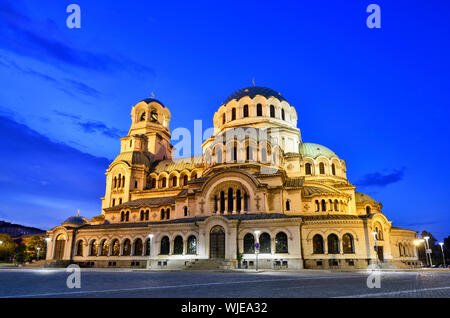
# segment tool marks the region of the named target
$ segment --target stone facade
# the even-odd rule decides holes
[[[346,163],[327,147],[313,143],[303,143],[297,124],[298,117],[295,109],[278,92],[262,87],[248,87],[232,94],[220,107],[213,119],[215,131],[203,144],[203,156],[174,159],[169,126],[171,113],[160,101],[152,98],[141,101],[133,107],[131,114],[132,123],[128,135],[121,139],[121,152],[106,171],[106,190],[102,202],[102,213],[90,220],[77,216],[71,217],[59,226],[47,232],[49,246],[47,260],[56,262],[75,262],[84,266],[103,267],[188,268],[233,268],[238,266],[248,268],[365,268],[374,262],[384,266],[411,267],[419,264],[414,244],[417,232],[393,227],[382,211],[382,205],[367,195],[357,192],[346,176]]]

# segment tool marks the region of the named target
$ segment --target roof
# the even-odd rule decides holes
[[[343,215],[337,214],[322,214],[318,215],[303,215],[301,216],[303,220],[307,221],[326,220],[340,220],[338,219],[347,220],[353,220],[362,219],[357,215],[353,215],[341,214]]]
[[[287,101],[280,93],[275,91],[275,90],[265,87],[259,86],[254,86],[250,87],[246,87],[236,91],[227,98],[223,103],[223,105],[225,105],[232,100],[235,99],[238,101],[242,98],[247,96],[253,99],[255,96],[259,95],[263,96],[267,98],[272,97],[274,97],[281,101]]]
[[[132,164],[142,164],[148,166],[150,166],[150,161],[148,157],[143,153],[138,151],[130,151],[126,152],[123,152],[118,155],[113,162],[121,162],[119,161],[125,162],[131,165]]]
[[[338,158],[338,157],[333,151],[326,147],[318,144],[312,143],[302,143],[300,147],[300,152],[302,156],[307,157],[316,158],[320,156],[324,156],[330,159],[334,157]]]
[[[71,216],[62,223],[63,224],[76,224],[80,225],[87,224],[89,223],[86,218],[79,216]]]
[[[148,104],[154,102],[158,103],[159,104],[164,107],[166,106],[161,102],[158,100],[154,98],[147,98],[143,100],[142,101]]]
[[[166,172],[178,171],[179,172],[186,169],[191,171],[196,168],[201,167],[203,158],[202,156],[193,156],[195,157],[180,158],[174,159],[170,159],[159,161],[154,165],[152,170],[157,173]]]
[[[306,186],[302,188],[303,195],[307,196],[315,194],[328,193],[334,192],[333,191],[328,189],[319,187],[311,186]]]
[[[284,186],[287,187],[300,187],[302,186],[304,181],[304,177],[299,177],[301,178],[287,178],[284,183]]]
[[[151,206],[170,205],[175,204],[175,196],[171,196],[167,197],[147,198],[132,200],[124,203],[120,205],[115,206],[107,209],[114,209],[131,208],[143,206]]]
[[[356,204],[362,204],[368,202],[370,202],[376,204],[379,203],[371,197],[367,195],[360,192],[356,192],[355,190],[355,198]]]

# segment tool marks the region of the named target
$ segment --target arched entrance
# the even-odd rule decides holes
[[[55,244],[55,248],[54,259],[57,260],[61,260],[64,258],[64,254],[66,238],[63,234],[61,234],[57,236]]]
[[[225,257],[225,232],[223,227],[222,226],[216,225],[211,229],[210,234],[210,258],[213,259],[224,259]]]

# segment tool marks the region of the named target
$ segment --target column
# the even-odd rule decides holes
[[[245,209],[245,196],[243,195],[241,195],[241,211],[240,211],[241,213],[246,212]]]
[[[234,195],[233,200],[233,209],[232,214],[236,214],[237,208],[237,197],[238,196]]]
[[[228,196],[225,196],[225,207],[224,211],[225,209],[224,213],[227,213],[228,209]]]

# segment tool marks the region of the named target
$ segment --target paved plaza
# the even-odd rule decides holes
[[[84,298],[101,297],[153,297],[198,298],[196,297],[221,298],[300,297],[450,297],[450,271],[380,271],[380,288],[367,288],[367,282],[370,272],[325,272],[321,271],[273,272],[207,272],[168,272],[117,270],[81,270],[81,288],[69,289],[66,284],[69,274],[63,269],[1,269],[0,274],[0,297],[80,297]]]

